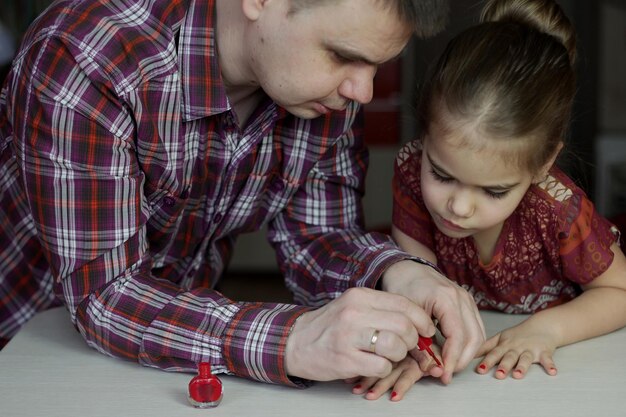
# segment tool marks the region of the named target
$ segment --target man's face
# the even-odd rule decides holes
[[[412,29],[397,17],[394,9],[386,9],[383,2],[375,0],[339,0],[314,6],[289,15],[289,0],[268,0],[259,16],[246,32],[246,46],[251,68],[257,83],[276,103],[295,115],[304,118],[315,118],[330,111],[344,109],[350,99],[364,104],[372,100],[373,80],[378,65],[399,55],[411,36]]]

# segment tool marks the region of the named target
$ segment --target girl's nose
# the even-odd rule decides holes
[[[456,216],[460,218],[468,218],[472,216],[475,208],[472,197],[470,192],[464,191],[460,191],[451,195],[448,201],[448,210]]]

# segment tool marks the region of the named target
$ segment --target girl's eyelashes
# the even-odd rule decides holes
[[[430,168],[430,172],[433,177],[438,181],[444,183],[449,183],[455,180],[452,178],[443,176],[437,172],[432,168]]]
[[[446,184],[454,181],[454,178],[444,176],[439,173],[432,168],[430,168],[430,173],[434,179],[442,183]],[[505,197],[509,192],[509,190],[501,191],[494,191],[487,189],[482,189],[490,198],[497,199],[501,199]]]
[[[485,193],[490,197],[496,199],[501,199],[505,197],[508,193],[510,191],[502,191],[496,192],[486,189],[484,189]]]

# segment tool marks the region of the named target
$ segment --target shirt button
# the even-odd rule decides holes
[[[216,213],[213,219],[213,220],[215,223],[219,223],[222,219],[223,217],[222,213],[218,213],[220,212]]]
[[[164,203],[165,205],[170,207],[174,205],[175,203],[175,199],[173,197],[167,196],[164,199]]]
[[[563,240],[563,239],[567,239],[569,237],[569,233],[565,232],[559,232],[558,237]]]

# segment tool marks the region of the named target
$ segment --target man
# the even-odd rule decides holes
[[[435,367],[427,372],[449,383],[453,372],[467,365],[485,337],[481,322],[470,296],[429,267],[399,250],[387,236],[363,232],[360,202],[367,158],[358,127],[359,104],[370,101],[376,66],[400,54],[416,27],[426,36],[441,27],[446,7],[443,1],[357,0],[210,0],[90,1],[57,1],[30,29],[3,91],[0,112],[1,147],[0,336],[10,338],[35,312],[60,302],[67,306],[76,327],[90,346],[104,353],[169,370],[194,371],[198,361],[211,361],[213,370],[268,382],[302,385],[307,381],[385,375],[416,346],[418,334],[429,336],[436,331],[430,317],[436,317],[447,340],[443,348],[444,370]],[[302,306],[235,302],[212,290],[226,266],[237,235],[266,225],[288,287]]]

